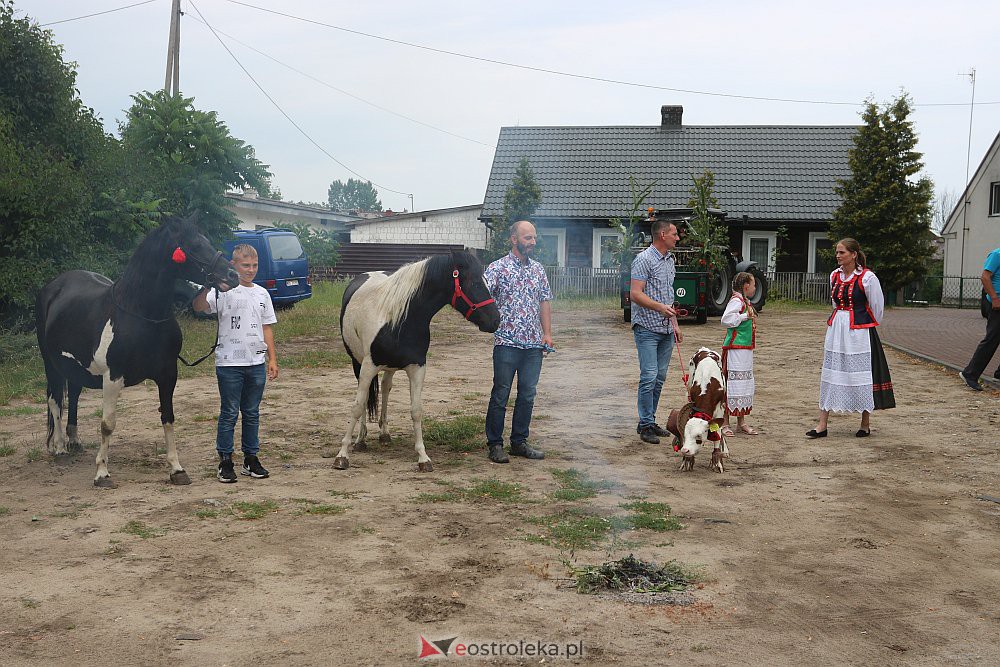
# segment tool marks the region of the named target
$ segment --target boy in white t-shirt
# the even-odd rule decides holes
[[[277,379],[278,371],[272,325],[277,321],[269,294],[264,288],[253,283],[258,270],[257,252],[252,245],[240,244],[233,249],[232,265],[240,277],[239,286],[220,293],[205,287],[194,299],[192,305],[197,312],[219,313],[219,337],[216,352],[216,371],[221,402],[216,445],[219,456],[218,479],[224,483],[235,483],[237,479],[232,459],[235,427],[238,416],[242,413],[241,443],[244,456],[241,474],[257,479],[266,478],[269,474],[259,461],[259,408],[266,381]]]

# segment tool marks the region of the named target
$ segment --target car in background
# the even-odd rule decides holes
[[[254,282],[267,290],[275,307],[289,307],[300,301],[312,297],[312,289],[307,257],[297,236],[293,231],[283,228],[266,228],[255,230],[237,230],[233,239],[224,243],[223,251],[230,258],[235,245],[246,244],[253,246],[257,250],[259,266]]]

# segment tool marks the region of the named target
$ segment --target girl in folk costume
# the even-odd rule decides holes
[[[884,313],[884,299],[879,280],[867,267],[865,256],[856,240],[846,237],[836,245],[837,268],[831,275],[831,297],[834,309],[828,320],[821,380],[818,426],[805,434],[810,438],[826,437],[828,417],[831,411],[847,413],[858,412],[862,415],[857,437],[870,436],[870,414],[872,410],[894,408],[895,401],[887,363],[876,329]]]
[[[726,424],[722,430],[726,438],[734,435],[730,422],[730,415],[737,415],[737,430],[748,435],[758,435],[754,428],[745,423],[745,416],[751,412],[755,390],[755,382],[753,372],[753,352],[755,345],[756,321],[757,313],[748,300],[756,291],[755,279],[750,273],[740,272],[733,278],[733,294],[721,319],[722,326],[729,327],[723,345],[723,367],[727,384]]]

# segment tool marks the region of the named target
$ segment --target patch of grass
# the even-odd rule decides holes
[[[7,405],[13,398],[31,398],[40,402],[44,399],[46,382],[41,357],[38,350],[36,336],[32,333],[18,333],[3,329],[0,333],[0,405]]]
[[[435,483],[447,487],[447,490],[437,493],[422,493],[413,498],[413,502],[424,503],[465,502],[476,502],[486,500],[491,500],[499,502],[523,502],[527,500],[524,496],[523,489],[516,483],[504,482],[496,478],[476,480],[471,486],[464,488],[440,480]]]
[[[83,510],[93,506],[93,503],[74,503],[67,508],[53,513],[49,515],[52,518],[78,518]]]
[[[356,534],[373,534],[377,531],[374,528],[366,526],[358,525],[352,531]]]
[[[485,394],[480,392],[474,393],[467,393],[462,395],[462,399],[469,401],[473,401],[485,396]]]
[[[339,368],[350,365],[351,361],[340,343],[331,341],[328,345],[320,348],[285,354],[279,362],[282,367],[294,369],[315,368]]]
[[[667,504],[644,501],[633,501],[620,506],[632,513],[625,518],[634,529],[662,532],[680,530],[683,526],[678,520],[670,515],[671,509]]]
[[[0,516],[4,516],[11,513],[12,510],[8,507],[4,506],[0,506]]]
[[[39,601],[32,598],[22,597],[20,600],[23,607],[28,608],[38,608],[41,604]]]
[[[312,503],[303,508],[301,513],[313,515],[335,515],[345,513],[347,508],[343,506],[334,504]]]
[[[329,495],[346,499],[357,499],[368,492],[362,491],[345,491],[332,490],[328,491]]]
[[[766,306],[767,315],[784,314],[806,311],[820,311],[824,312],[829,309],[826,303],[810,301],[794,301],[787,299],[778,299],[772,295],[767,301]]]
[[[631,555],[624,558],[597,566],[590,566],[581,568],[569,567],[571,574],[576,581],[577,592],[583,594],[595,594],[603,592],[634,592],[643,593],[666,592],[685,589],[697,580],[697,576],[683,566],[673,561],[660,565],[640,560]]]
[[[194,512],[195,516],[199,519],[213,519],[218,517],[220,513],[216,510],[208,509],[201,509]]]
[[[464,415],[446,420],[442,420],[431,418],[425,418],[423,422],[423,433],[425,446],[442,446],[450,451],[459,452],[471,452],[482,448],[485,440],[485,417],[481,415]]]
[[[149,539],[159,537],[164,535],[166,531],[162,529],[153,528],[138,520],[132,520],[125,524],[118,532],[134,535],[144,539]]]
[[[620,310],[620,296],[616,295],[610,296],[599,296],[559,295],[560,296],[552,301],[552,311],[559,312],[596,309],[603,310]]]
[[[47,409],[45,407],[31,406],[19,406],[12,408],[0,408],[0,417],[20,416],[41,414],[45,413]]]
[[[574,501],[594,497],[601,491],[620,488],[623,484],[607,480],[591,480],[586,472],[571,468],[563,470],[556,469],[551,471],[561,488],[551,494],[553,498],[568,501]]]
[[[461,502],[464,498],[464,494],[460,492],[444,492],[440,493],[422,493],[413,498],[414,502],[427,504],[434,503]]]
[[[234,516],[241,520],[255,520],[261,518],[267,514],[277,512],[279,506],[274,500],[266,500],[261,502],[241,501],[234,502],[230,508]]]
[[[43,451],[39,448],[35,447],[28,450],[27,455],[27,459],[28,463],[37,461],[43,459],[44,455]]]
[[[212,415],[204,415],[198,414],[200,415],[195,415],[192,419],[192,421],[197,423],[202,422],[216,421],[218,416]]]
[[[605,540],[613,530],[616,534],[629,527],[621,517],[605,517],[577,510],[568,510],[554,515],[539,517],[529,517],[529,522],[544,528],[546,534],[540,537],[547,538],[550,544],[564,550],[571,551],[592,548]]]
[[[17,450],[13,445],[5,444],[0,445],[0,457],[5,457],[13,455]]]

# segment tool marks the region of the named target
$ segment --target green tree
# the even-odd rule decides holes
[[[487,254],[490,260],[505,256],[509,251],[509,227],[515,222],[531,218],[542,199],[542,191],[535,178],[530,164],[526,157],[522,157],[517,166],[511,184],[505,191],[502,216],[499,220],[493,219]],[[545,248],[539,247],[539,252],[546,252]]]
[[[655,186],[655,181],[643,186],[634,176],[629,176],[630,201],[626,206],[625,216],[612,217],[609,221],[610,226],[621,234],[621,238],[613,241],[607,241],[607,247],[614,257],[613,265],[625,271],[629,271],[633,257],[632,247],[640,242],[642,232],[640,226],[647,218],[644,208],[645,201]],[[652,214],[652,207],[648,210]]]
[[[81,101],[76,90],[76,73],[73,65],[63,61],[63,48],[53,42],[51,32],[41,29],[28,18],[15,19],[13,1],[0,0],[0,113],[0,315],[8,319],[15,315],[22,318],[32,305],[35,291],[54,275],[69,268],[92,267],[94,258],[105,259],[109,254],[106,249],[111,240],[102,233],[101,224],[89,215],[101,191],[106,189],[118,144],[104,132],[101,122]]]
[[[712,273],[719,266],[724,271],[728,271],[728,261],[724,253],[729,244],[727,230],[717,215],[712,214],[711,209],[718,209],[718,202],[713,193],[714,185],[714,173],[706,169],[701,176],[692,178],[691,198],[688,205],[693,211],[684,235],[687,244],[700,248],[694,270],[707,270]]]
[[[200,213],[200,226],[216,244],[229,237],[237,222],[234,214],[228,209],[223,195],[229,189],[253,188],[263,197],[270,197],[270,173],[266,165],[257,160],[252,146],[232,136],[214,111],[200,111],[193,106],[193,99],[158,91],[154,93],[144,92],[132,96],[133,104],[121,129],[122,142],[126,153],[126,161],[136,166],[134,190],[155,192],[162,200],[164,213],[181,214]]]
[[[932,255],[931,233],[933,186],[929,178],[920,175],[923,168],[922,154],[916,150],[917,138],[910,120],[911,104],[908,95],[904,94],[883,108],[869,101],[861,115],[864,122],[854,140],[854,146],[849,152],[850,178],[839,182],[834,190],[843,200],[834,215],[829,234],[834,243],[845,236],[857,239],[886,291],[893,291],[924,276],[927,264]]]
[[[309,262],[310,269],[324,269],[336,266],[339,256],[338,250],[340,245],[334,233],[328,230],[319,230],[302,223],[289,223],[284,226],[295,232],[298,237]]]
[[[328,190],[328,201],[330,209],[335,211],[382,212],[383,208],[376,189],[370,181],[362,181],[351,178],[345,183],[337,179],[331,183]]]

